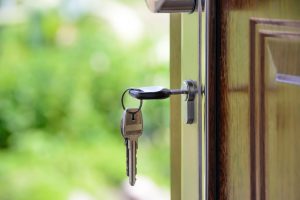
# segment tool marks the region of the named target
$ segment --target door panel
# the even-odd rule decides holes
[[[297,153],[300,149],[300,60],[300,1],[290,0],[257,1],[253,0],[232,1],[215,1],[216,19],[215,25],[216,29],[216,71],[215,75],[216,85],[215,93],[216,105],[215,116],[216,132],[208,132],[215,136],[216,140],[214,151],[216,156],[215,175],[209,178],[216,180],[215,189],[210,195],[222,199],[300,199],[300,175],[299,171],[300,163],[300,157]],[[213,159],[211,154],[209,159]]]
[[[256,73],[261,75],[259,77],[260,87],[258,88],[259,96],[259,107],[258,118],[260,122],[258,125],[260,135],[257,136],[260,143],[260,161],[256,161],[261,169],[260,175],[258,174],[261,180],[260,188],[261,188],[260,194],[262,199],[300,199],[300,192],[296,190],[300,187],[299,174],[300,160],[297,153],[300,149],[299,133],[300,127],[298,123],[300,115],[300,81],[299,64],[300,46],[299,44],[300,34],[299,30],[292,31],[285,29],[278,31],[268,31],[265,28],[258,33],[259,37],[258,42],[260,55],[258,59],[259,72]]]

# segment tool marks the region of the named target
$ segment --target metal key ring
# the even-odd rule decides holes
[[[132,89],[134,88],[130,88],[126,89],[123,93],[121,99],[121,103],[124,111],[125,110],[127,109],[126,108],[124,104],[124,97],[126,93],[127,92]],[[141,110],[143,104],[143,100],[140,100],[140,104],[138,109],[136,110],[138,111],[132,112],[127,111],[129,113],[134,115],[135,114]]]

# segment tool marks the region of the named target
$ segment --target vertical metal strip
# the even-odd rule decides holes
[[[199,133],[198,140],[198,160],[199,180],[199,199],[202,200],[203,198],[203,152],[202,143],[203,145],[202,136],[202,126],[203,122],[202,113],[202,4],[198,2],[198,107],[198,118],[197,116],[198,124],[198,135]]]
[[[182,175],[181,179],[182,183],[182,195],[181,199],[199,199],[199,154],[198,156],[199,150],[199,135],[198,114],[196,120],[195,118],[195,123],[189,125],[185,124],[185,121],[182,121],[182,154],[182,164],[181,169]],[[181,80],[198,80],[198,61],[199,57],[198,48],[199,47],[198,40],[198,23],[199,25],[198,17],[198,13],[196,12],[193,14],[182,14],[182,73]],[[184,100],[182,97],[181,107],[183,114],[187,113],[186,112],[186,102],[182,101]],[[198,107],[199,96],[198,94],[196,100],[196,104]]]

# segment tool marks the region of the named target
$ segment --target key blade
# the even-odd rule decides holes
[[[128,145],[129,149],[129,182],[131,186],[134,186],[136,181],[136,141],[132,140],[130,140],[128,141],[129,147]]]

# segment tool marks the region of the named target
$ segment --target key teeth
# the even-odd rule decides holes
[[[134,157],[136,157],[135,160],[135,175],[137,175],[137,156]],[[135,155],[136,155],[136,154],[135,153]]]
[[[137,175],[137,151],[138,147],[138,143],[136,140],[135,145],[136,143],[135,154],[135,175]]]
[[[125,139],[126,153],[126,174],[129,178],[129,165],[128,162],[129,164],[129,159],[128,144],[128,139]]]

